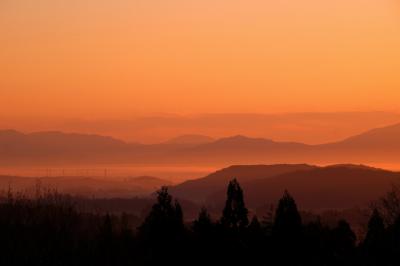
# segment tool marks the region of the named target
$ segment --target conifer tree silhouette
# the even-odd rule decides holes
[[[283,197],[279,201],[278,206],[276,210],[273,228],[273,234],[280,238],[286,238],[297,237],[300,233],[302,228],[302,224],[301,217],[298,211],[295,201],[289,193],[285,190]]]
[[[384,254],[386,249],[385,240],[385,228],[383,219],[378,210],[374,209],[368,223],[368,230],[364,240],[362,244],[362,249],[366,264],[369,265],[378,265],[378,263],[382,263],[385,258]]]
[[[180,204],[176,201],[172,203],[172,197],[168,192],[168,187],[162,187],[157,193],[157,202],[152,207],[150,212],[143,223],[138,229],[138,235],[141,242],[141,248],[144,248],[143,252],[147,255],[146,259],[147,263],[151,265],[161,263],[165,263],[165,257],[169,256],[175,250],[183,250],[183,240],[185,232],[183,217],[183,213]],[[183,259],[183,256],[174,258],[177,260]]]
[[[153,205],[152,209],[146,218],[144,222],[139,228],[139,233],[145,235],[150,238],[155,237],[159,237],[165,235],[170,235],[175,236],[180,233],[181,233],[184,228],[183,217],[183,213],[180,205],[176,200],[174,205],[172,202],[172,196],[168,192],[168,187],[162,187],[157,193],[157,202]]]
[[[248,227],[249,232],[255,234],[261,234],[261,229],[262,231],[261,225],[256,215],[254,215]]]
[[[222,225],[228,228],[244,228],[249,224],[248,217],[248,210],[245,206],[243,192],[237,180],[233,179],[229,184],[227,190],[227,198],[225,206],[223,210],[223,214],[221,220]]]
[[[330,239],[332,247],[334,256],[335,263],[339,265],[353,265],[353,258],[355,250],[356,240],[356,236],[348,222],[344,220],[340,220],[335,228],[331,232],[331,239]]]
[[[114,254],[114,231],[113,227],[112,218],[110,214],[106,214],[104,218],[103,222],[100,227],[99,234],[98,245],[98,249],[99,255],[97,264],[102,265],[110,265]]]
[[[206,234],[210,233],[211,229],[212,229],[213,225],[210,215],[205,207],[202,207],[200,211],[197,219],[193,223],[193,228],[194,232],[201,234]]]
[[[394,223],[387,228],[387,249],[389,254],[388,256],[391,263],[387,265],[400,265],[400,217],[398,217],[394,222]]]
[[[363,244],[364,247],[369,249],[374,249],[381,244],[380,242],[384,240],[385,230],[384,222],[383,219],[377,209],[374,209],[372,214],[368,223],[368,230],[364,241]]]
[[[302,224],[301,218],[296,205],[295,201],[289,193],[285,190],[283,197],[279,201],[278,206],[276,210],[274,222],[272,229],[272,236],[274,244],[275,254],[274,253],[275,259],[281,259],[280,265],[292,265],[297,263],[298,257],[301,253],[300,247],[301,242]]]

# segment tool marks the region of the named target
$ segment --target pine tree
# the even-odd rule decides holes
[[[153,265],[164,262],[165,258],[177,250],[184,250],[184,244],[185,231],[183,219],[183,213],[180,205],[176,200],[173,204],[172,197],[168,192],[168,187],[162,187],[157,193],[157,202],[152,207],[152,209],[141,226],[140,226],[138,231],[139,241],[143,241],[138,245],[144,250],[140,251],[147,255],[148,264]],[[176,260],[184,259],[182,257],[176,258]]]
[[[269,205],[265,214],[262,218],[262,222],[261,220],[262,226],[267,235],[271,235],[271,234],[273,227],[275,218],[275,214],[276,210],[275,211],[275,206],[271,204],[272,205]]]
[[[102,243],[103,242],[107,244],[111,243],[114,233],[113,225],[111,216],[107,213],[104,218],[103,223],[100,227],[100,232],[99,232]]]
[[[394,222],[394,223],[388,226],[387,231],[387,248],[389,261],[393,264],[390,265],[400,265],[400,217],[398,217]]]
[[[233,179],[228,185],[227,194],[227,198],[225,206],[223,211],[223,215],[221,219],[221,224],[228,228],[244,228],[249,224],[248,217],[248,210],[245,206],[243,192],[237,180]]]
[[[274,222],[272,229],[272,237],[274,244],[273,246],[275,259],[280,259],[280,265],[294,265],[298,261],[301,254],[301,241],[302,225],[301,218],[296,205],[295,200],[291,197],[287,191],[285,191],[283,196],[279,202],[276,210]]]
[[[353,256],[355,251],[356,239],[356,235],[352,230],[348,222],[344,220],[340,220],[336,228],[331,231],[331,242],[335,256],[336,263],[340,265],[352,265]]]
[[[174,224],[176,228],[175,230],[178,232],[184,230],[184,217],[181,205],[180,204],[176,199],[175,202],[174,206],[175,212],[175,219]]]
[[[262,231],[261,225],[256,215],[254,215],[248,227],[250,233],[253,234],[261,234],[261,229]]]
[[[98,251],[100,255],[98,259],[100,264],[103,263],[106,265],[110,263],[114,254],[114,237],[113,239],[114,234],[113,225],[111,217],[108,213],[104,218],[103,223],[100,228],[99,233],[99,238],[97,242],[98,246]]]
[[[289,193],[285,191],[283,196],[280,200],[278,204],[278,208],[276,210],[274,224],[272,230],[274,235],[280,238],[287,238],[298,237],[300,233],[302,228],[302,224],[301,217],[298,211],[295,201]]]
[[[362,250],[365,257],[368,261],[366,262],[371,265],[375,265],[376,263],[383,262],[384,257],[385,245],[385,228],[383,219],[377,209],[374,209],[369,221],[368,226],[368,230],[366,236],[362,245]]]
[[[162,187],[157,193],[157,203],[153,205],[152,209],[139,229],[139,233],[143,235],[144,234],[149,238],[156,237],[160,237],[165,235],[174,236],[181,233],[184,228],[183,217],[183,213],[180,205],[176,200],[174,205],[172,202],[172,196],[168,192],[168,187]]]
[[[374,210],[370,218],[368,225],[368,230],[365,239],[363,243],[363,246],[368,249],[374,249],[382,244],[381,241],[383,241],[384,236],[385,232],[385,228],[383,219],[377,209],[374,209]]]
[[[206,208],[204,206],[200,211],[197,219],[193,223],[193,228],[194,232],[201,234],[205,234],[209,233],[213,226],[213,224],[210,216]]]

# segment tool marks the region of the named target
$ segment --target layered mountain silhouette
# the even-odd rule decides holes
[[[293,142],[280,142],[259,138],[251,138],[244,136],[236,136],[213,140],[209,137],[193,135],[179,137],[168,142],[149,145],[133,143],[128,143],[113,138],[96,135],[74,134],[68,134],[60,132],[44,132],[25,134],[13,130],[0,131],[0,159],[3,164],[40,163],[50,164],[55,163],[111,163],[154,164],[164,163],[173,164],[208,164],[221,165],[265,163],[299,163],[303,162],[322,163],[350,162],[357,163],[384,162],[397,163],[400,155],[400,123],[389,127],[375,129],[339,142],[317,145],[310,145]]]
[[[273,114],[241,113],[212,113],[193,115],[184,115],[162,114],[147,116],[138,116],[127,119],[62,119],[58,118],[34,119],[27,119],[11,117],[1,117],[0,122],[0,128],[19,128],[29,131],[46,131],[56,129],[65,132],[76,132],[87,133],[96,132],[101,135],[111,136],[128,141],[149,143],[164,142],[177,136],[185,134],[196,134],[221,137],[236,134],[261,137],[267,136],[271,139],[278,141],[295,140],[303,143],[316,144],[331,142],[355,135],[373,128],[394,124],[400,122],[400,114],[388,112],[306,112],[304,113],[277,113]]]
[[[250,208],[256,209],[269,204],[274,204],[281,196],[284,190],[288,190],[295,197],[298,204],[302,209],[322,210],[327,209],[342,209],[360,206],[365,207],[372,201],[384,195],[390,188],[392,184],[400,184],[400,173],[383,170],[360,165],[335,165],[324,167],[320,167],[308,165],[256,165],[252,166],[233,166],[216,172],[198,180],[188,181],[170,188],[171,193],[177,197],[220,208],[223,206],[226,196],[226,181],[230,178],[237,177],[245,193],[246,202]]]

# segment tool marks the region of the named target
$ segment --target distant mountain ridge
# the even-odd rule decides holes
[[[391,148],[396,149],[400,148],[400,123],[386,127],[376,128],[368,131],[358,135],[350,137],[342,141],[335,143],[335,145],[340,146],[360,147],[365,148],[367,147],[372,148],[378,148],[384,146],[387,148]]]
[[[187,134],[197,134],[209,136],[216,138],[237,134],[248,136],[266,137],[278,141],[295,141],[310,144],[317,144],[335,142],[371,129],[393,124],[400,122],[400,113],[372,111],[374,112],[324,112],[280,113],[216,113],[181,115],[173,114],[158,114],[138,116],[121,119],[106,118],[92,119],[72,119],[49,118],[28,120],[23,118],[7,117],[5,113],[0,120],[0,128],[14,128],[26,131],[45,131],[55,129],[65,132],[78,132],[91,133],[95,132],[100,135],[113,136],[128,142],[155,143],[165,142],[177,136]]]
[[[169,144],[184,145],[199,145],[207,143],[210,143],[216,140],[208,136],[192,134],[185,134],[187,135],[182,135],[171,139],[163,143]]]
[[[281,142],[260,138],[252,138],[240,135],[214,140],[208,137],[195,135],[182,136],[165,143],[148,145],[135,143],[128,143],[109,137],[95,135],[55,132],[42,132],[26,134],[10,130],[0,131],[0,160],[5,164],[36,163],[102,163],[161,164],[230,165],[234,164],[297,163],[308,162],[316,164],[346,162],[358,163],[383,162],[399,162],[400,154],[400,123],[387,127],[374,129],[338,142],[318,145],[310,145],[293,142]]]
[[[26,163],[34,162],[53,163],[53,162],[86,161],[90,162],[93,159],[105,158],[107,161],[107,157],[128,152],[135,146],[140,146],[136,144],[129,144],[123,141],[110,137],[91,134],[66,133],[57,131],[39,132],[25,134],[12,130],[0,131],[0,159],[5,163],[9,162]]]
[[[4,130],[0,132],[0,142],[2,149],[15,147],[17,148],[23,145],[37,146],[35,148],[47,149],[50,148],[55,149],[59,148],[68,149],[103,149],[119,147],[123,147],[128,144],[123,141],[111,137],[92,134],[67,133],[56,131],[37,132],[26,134],[13,130]]]

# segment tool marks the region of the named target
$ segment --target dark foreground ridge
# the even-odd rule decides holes
[[[39,194],[33,200],[22,196],[14,196],[10,193],[3,198],[0,205],[0,265],[308,265],[400,265],[400,190],[395,187],[377,203],[371,212],[368,225],[363,236],[357,238],[348,222],[341,220],[334,226],[324,225],[319,218],[308,222],[304,222],[293,197],[286,190],[276,206],[259,219],[246,208],[244,192],[236,179],[229,182],[225,204],[221,217],[213,220],[206,208],[202,208],[196,220],[189,223],[184,222],[184,213],[179,202],[173,199],[165,186],[157,192],[157,201],[152,207],[139,227],[132,226],[129,214],[113,215],[82,211],[77,209],[69,197],[55,193]]]

